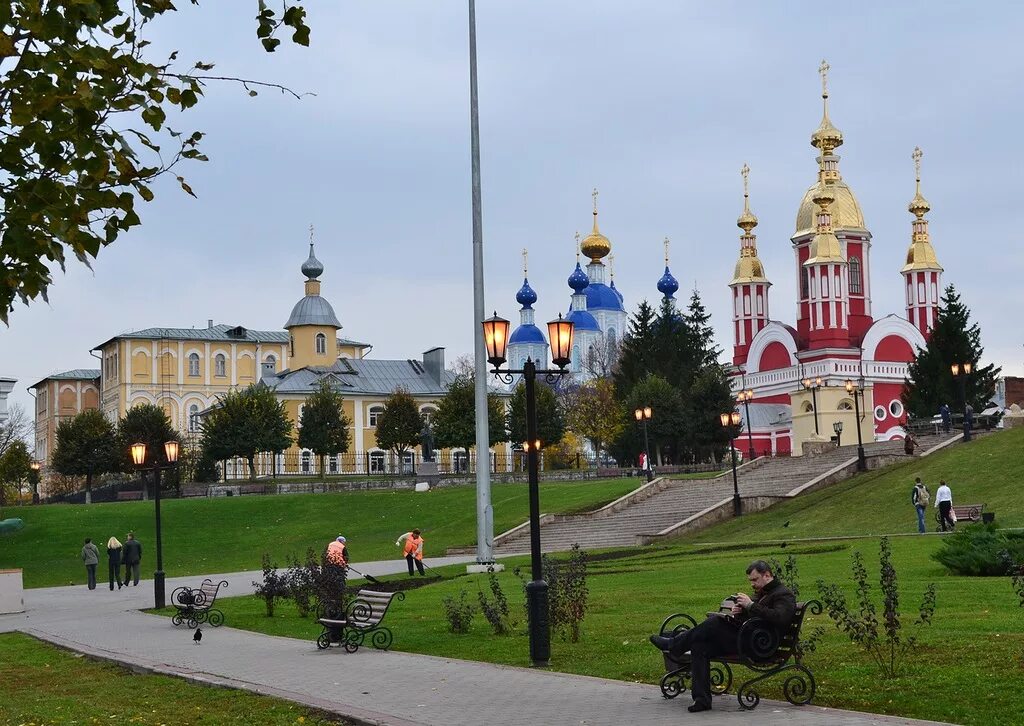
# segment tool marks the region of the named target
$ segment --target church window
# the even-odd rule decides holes
[[[802,266],[800,275],[801,285],[801,299],[807,299],[809,296],[809,290],[810,286],[809,279],[809,270]]]
[[[217,354],[215,358],[215,375],[218,377],[226,377],[226,359],[224,354]]]
[[[384,410],[383,406],[373,406],[369,409],[368,416],[368,425],[375,428],[378,424],[378,419]]]
[[[878,421],[882,421],[886,418],[887,414],[886,408],[881,405],[877,405],[874,409],[874,418]]]
[[[757,311],[758,315],[764,315],[764,298],[762,294],[758,294],[756,299]]]
[[[889,411],[892,416],[893,417],[898,419],[903,415],[904,409],[902,404],[900,400],[895,399],[890,402],[889,407]]]
[[[918,282],[918,303],[925,303],[925,286],[923,282]]]
[[[938,302],[937,283],[933,281],[931,284],[931,299],[933,303]]]
[[[745,294],[743,297],[743,311],[745,315],[750,315],[750,296]]]
[[[318,333],[315,338],[316,354],[326,354],[326,336],[322,333]]]
[[[735,317],[740,317],[741,305],[739,295],[737,294],[734,300],[734,305]]]
[[[859,257],[854,256],[849,259],[849,292],[852,294],[862,294],[862,282],[861,261]]]
[[[838,298],[842,297],[842,289],[841,276],[837,273],[834,277],[834,283],[833,287],[835,295]]]
[[[196,432],[200,430],[199,414],[199,407],[195,404],[189,405],[188,414],[188,428],[189,432]]]
[[[113,357],[113,365],[112,378],[117,380],[118,376],[118,354],[115,350]]]
[[[827,275],[820,275],[820,292],[822,298],[827,298],[829,293],[828,292],[828,279]]]
[[[911,305],[913,302],[913,298],[912,296],[913,292],[913,288],[912,284],[908,280],[907,291],[907,305]]]
[[[854,410],[852,405],[849,400],[841,401],[837,407],[838,410],[843,411],[850,411]]]
[[[188,375],[194,377],[199,377],[199,355],[195,353],[191,353],[188,357]]]

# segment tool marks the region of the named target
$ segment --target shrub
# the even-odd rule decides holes
[[[943,538],[942,547],[931,556],[955,574],[970,576],[1002,576],[1007,573],[1003,552],[1015,561],[1024,561],[1024,532],[1007,532],[997,530],[993,524],[968,525]]]
[[[347,588],[347,568],[338,566],[330,562],[326,556],[326,550],[318,555],[314,548],[307,548],[305,566],[312,591],[312,596],[321,602],[335,603],[344,611],[346,606]]]
[[[902,632],[897,574],[891,560],[891,548],[888,538],[883,537],[880,542],[880,588],[883,598],[881,633],[876,607],[871,598],[871,587],[867,580],[867,572],[860,551],[854,551],[852,567],[857,596],[857,608],[851,612],[841,587],[836,584],[827,585],[822,579],[817,584],[829,616],[839,629],[843,630],[852,642],[865,650],[879,667],[884,677],[893,678],[897,673],[902,659],[917,643],[915,636],[903,637]],[[930,624],[935,610],[935,586],[933,582],[926,588],[915,625]]]
[[[499,581],[491,567],[488,576],[489,588],[494,599],[490,600],[482,590],[478,590],[478,597],[481,611],[490,624],[494,633],[498,635],[503,635],[511,632],[512,626],[509,620],[509,611],[507,599]]]
[[[254,596],[263,600],[265,604],[267,617],[273,617],[275,601],[289,597],[289,590],[287,577],[281,575],[278,571],[276,563],[272,563],[269,554],[264,554],[262,560],[263,583],[252,582],[255,587]]]
[[[548,586],[548,607],[550,627],[558,632],[563,639],[567,637],[572,642],[578,642],[580,634],[580,625],[589,606],[588,601],[589,590],[586,583],[587,569],[587,553],[574,543],[568,560],[564,562],[545,554],[542,558],[542,576]],[[517,567],[513,572],[521,580],[525,597],[527,580]],[[529,622],[529,608],[527,599],[524,604]]]
[[[474,610],[472,604],[466,601],[467,594],[465,590],[461,590],[458,601],[449,596],[444,598],[443,603],[446,619],[449,625],[450,632],[460,634],[467,633],[470,629],[472,619],[474,614]]]
[[[306,618],[312,610],[312,602],[315,592],[315,571],[308,566],[308,552],[307,555],[307,562],[301,563],[297,558],[293,557],[289,560],[287,572],[285,576],[288,590],[288,595],[295,603],[300,617]],[[317,564],[314,559],[313,564]]]

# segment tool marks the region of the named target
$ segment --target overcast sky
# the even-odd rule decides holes
[[[819,62],[830,62],[831,118],[844,134],[841,171],[858,197],[873,238],[872,267],[875,316],[904,312],[900,269],[910,238],[914,145],[923,148],[923,192],[931,203],[931,234],[939,260],[982,326],[985,357],[1011,374],[1023,374],[1020,308],[1024,255],[1018,242],[1023,166],[1019,160],[1024,56],[1020,49],[1024,5],[938,2],[785,3],[673,2],[481,2],[478,10],[486,307],[518,321],[514,295],[521,282],[521,248],[528,247],[539,322],[567,308],[576,230],[589,231],[592,187],[600,188],[601,230],[612,240],[617,284],[631,313],[641,299],[657,300],[664,236],[672,238],[671,265],[686,297],[696,284],[711,312],[721,346],[731,352],[727,285],[739,248],[736,218],[742,208],[741,165],[748,162],[759,252],[771,281],[771,317],[793,323],[795,271],[790,242],[799,201],[817,173],[809,137],[821,118]],[[164,182],[140,211],[144,225],[102,251],[92,271],[73,261],[64,275],[57,270],[49,301],[16,306],[9,329],[0,328],[0,375],[20,378],[12,403],[31,404],[24,387],[58,370],[99,366],[88,350],[118,333],[151,326],[202,327],[208,321],[279,330],[301,293],[309,225],[314,224],[324,292],[344,326],[341,335],[374,344],[374,357],[411,358],[434,346],[445,346],[449,361],[471,350],[477,325],[472,304],[467,14],[465,2],[306,0],[313,39],[308,50],[285,42],[275,54],[264,54],[255,37],[254,3],[208,1],[198,9],[182,1],[176,18],[153,25],[155,48],[217,63],[216,73],[262,79],[317,94],[298,101],[271,91],[252,99],[235,86],[212,86],[199,107],[169,121],[177,130],[203,129],[209,162],[183,168],[199,200]]]

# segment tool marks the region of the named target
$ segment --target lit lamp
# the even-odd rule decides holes
[[[32,488],[32,504],[39,504],[39,497],[38,486],[41,466],[39,462],[34,459],[30,465],[30,473],[29,477]]]
[[[162,564],[161,496],[160,475],[162,469],[175,467],[177,463],[180,449],[180,443],[174,439],[164,443],[164,450],[166,461],[166,465],[155,464],[150,467],[144,467],[146,459],[147,447],[145,443],[135,443],[130,446],[132,461],[141,472],[153,470],[155,481],[154,490],[156,536],[156,570],[154,574],[154,592],[155,608],[160,609],[165,606],[165,575]]]
[[[496,311],[492,317],[482,322],[485,347],[493,375],[506,384],[512,384],[515,374],[522,374],[525,382],[527,426],[527,441],[522,445],[527,454],[529,490],[532,581],[526,585],[530,640],[530,657],[534,666],[546,666],[550,659],[550,634],[548,614],[548,584],[543,580],[540,535],[539,488],[539,452],[542,446],[538,433],[536,398],[536,378],[538,373],[544,374],[547,381],[552,384],[558,377],[567,373],[565,367],[570,363],[574,333],[573,321],[564,319],[561,314],[547,324],[553,362],[556,369],[538,370],[534,361],[528,358],[521,369],[501,369],[507,358],[509,321],[498,316]]]
[[[644,436],[644,465],[646,480],[649,482],[653,480],[653,473],[650,460],[648,430],[647,422],[652,418],[652,408],[649,406],[635,409],[634,414],[637,421],[642,423]]]
[[[736,453],[734,445],[736,427],[739,426],[741,418],[737,411],[720,413],[720,419],[721,425],[729,432],[732,469],[734,488],[734,495],[733,500],[735,516],[741,516],[742,512],[742,505],[738,490],[737,464]]]
[[[866,459],[862,441],[861,424],[860,403],[863,396],[863,385],[859,385],[849,378],[845,383],[845,388],[848,394],[852,395],[854,400],[855,416],[855,421],[857,434],[858,450],[858,461],[857,468],[861,471],[866,471]]]
[[[971,438],[971,428],[972,422],[968,414],[968,407],[966,395],[966,380],[972,371],[972,362],[965,362],[963,363],[952,363],[951,370],[954,379],[958,381],[962,406],[964,410],[964,414],[963,429],[964,429],[963,440],[968,442]]]
[[[750,389],[739,391],[738,397],[738,402],[743,403],[744,407],[748,442],[748,460],[753,460],[756,456],[752,438],[751,421],[749,405],[754,396],[754,391]]]

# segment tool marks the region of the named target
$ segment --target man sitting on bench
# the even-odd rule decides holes
[[[731,614],[711,613],[706,620],[694,627],[671,636],[652,635],[649,640],[662,651],[667,651],[674,660],[682,660],[685,653],[690,652],[693,704],[687,708],[692,713],[711,709],[710,661],[713,657],[736,654],[738,636],[741,625],[752,617],[761,618],[780,630],[788,626],[796,614],[796,601],[793,592],[773,576],[770,565],[762,560],[756,560],[746,568],[747,578],[754,590],[753,598],[744,593],[737,593]]]

